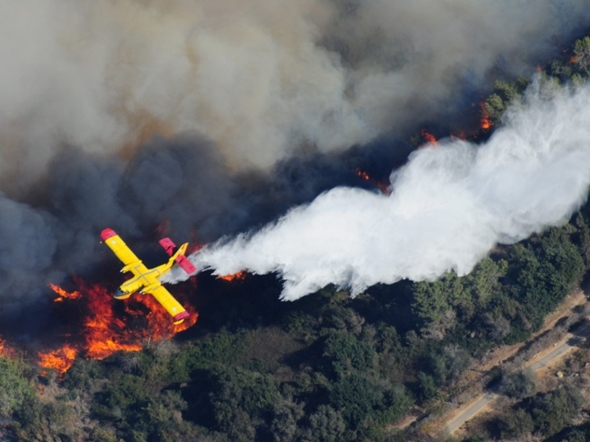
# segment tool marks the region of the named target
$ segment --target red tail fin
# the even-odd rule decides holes
[[[160,245],[165,249],[166,253],[170,256],[172,256],[176,247],[176,245],[170,240],[171,239],[166,237],[159,240]]]

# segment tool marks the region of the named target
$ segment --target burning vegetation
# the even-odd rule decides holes
[[[82,295],[78,291],[68,292],[56,285],[50,283],[49,286],[58,296],[52,301],[56,303],[63,302],[65,298],[66,299],[80,299]]]
[[[6,342],[1,336],[0,339],[0,357],[11,358],[12,358],[16,356],[16,350],[9,346]]]
[[[38,365],[46,369],[51,369],[56,371],[62,376],[71,367],[75,360],[79,350],[70,344],[66,344],[63,346],[55,350],[46,352],[38,352],[39,362],[38,360]],[[45,375],[46,371],[42,371],[40,375]]]
[[[46,369],[53,369],[62,375],[71,367],[77,356],[101,360],[117,352],[136,352],[153,343],[172,338],[176,334],[189,328],[197,322],[198,314],[192,306],[186,306],[189,316],[182,324],[174,325],[165,309],[150,295],[136,295],[124,301],[113,300],[110,289],[98,284],[90,284],[79,278],[74,278],[77,290],[69,292],[52,283],[50,287],[58,296],[53,302],[62,303],[65,299],[69,302],[78,302],[86,311],[82,323],[82,330],[67,337],[68,342],[53,350],[38,352],[38,365]],[[4,342],[0,340],[0,353],[4,347]]]
[[[356,168],[355,173],[356,171],[357,176],[366,181],[373,183],[383,194],[387,195],[391,193],[391,189],[388,183],[378,181],[374,179],[365,171],[359,168]]]
[[[236,281],[241,281],[245,279],[246,277],[246,273],[241,271],[240,272],[233,274],[223,276],[219,276],[218,279],[229,282]]]
[[[481,102],[483,103],[480,103],[481,114],[480,121],[480,129],[485,132],[489,131],[493,125],[493,121],[491,120],[489,111],[485,108],[485,103]]]
[[[436,145],[438,144],[437,140],[435,136],[424,129],[422,129],[420,133],[422,138],[423,139],[425,143],[430,144]]]

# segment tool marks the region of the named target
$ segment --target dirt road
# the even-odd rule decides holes
[[[579,347],[582,342],[590,335],[590,325],[587,325],[573,333],[569,333],[561,340],[554,344],[552,348],[548,348],[532,357],[524,366],[529,368],[535,372],[556,363],[569,353],[573,349]],[[456,411],[446,424],[446,430],[450,435],[482,411],[492,404],[500,395],[492,391],[487,391],[465,405]]]
[[[447,424],[446,431],[451,434],[482,411],[493,401],[498,398],[498,394],[491,392],[486,392],[465,406],[465,407],[459,414],[454,416]]]

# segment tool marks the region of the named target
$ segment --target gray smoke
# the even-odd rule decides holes
[[[488,142],[481,146],[459,141],[418,150],[411,156],[408,164],[391,175],[392,194],[385,195],[359,189],[339,187],[322,194],[310,204],[292,209],[288,214],[255,233],[241,234],[230,240],[223,240],[192,255],[189,259],[201,270],[213,269],[215,275],[228,275],[244,270],[257,274],[278,273],[284,280],[283,299],[293,300],[331,284],[350,289],[354,295],[376,283],[392,283],[405,278],[415,281],[432,280],[452,270],[463,276],[497,243],[513,243],[551,226],[565,222],[586,199],[590,182],[590,86],[575,92],[546,89],[542,92],[533,87],[524,103],[508,113],[505,127],[497,130]],[[177,271],[169,280],[185,279]]]
[[[268,167],[305,147],[325,152],[365,143],[384,131],[435,116],[447,108],[450,97],[461,92],[466,84],[483,85],[490,71],[528,75],[541,56],[563,48],[559,45],[589,21],[589,0],[508,0],[492,2],[480,0],[332,1],[220,0],[213,2],[194,0],[137,0],[81,2],[77,0],[29,0],[25,2],[3,2],[0,6],[0,57],[3,61],[0,98],[0,186],[18,197],[46,173],[47,164],[64,143],[94,153],[116,154],[126,158],[155,133],[168,136],[185,131],[197,131],[215,142],[232,168]]]

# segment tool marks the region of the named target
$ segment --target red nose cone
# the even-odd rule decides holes
[[[105,228],[101,233],[101,237],[103,241],[105,241],[110,238],[117,235],[115,231],[109,228]]]

